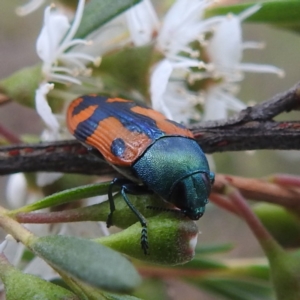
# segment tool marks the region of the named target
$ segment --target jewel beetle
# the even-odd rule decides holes
[[[193,220],[198,220],[204,213],[215,175],[210,171],[207,160],[202,150],[195,140],[192,132],[180,124],[168,119],[162,114],[146,106],[138,105],[133,101],[120,98],[112,98],[94,94],[82,96],[72,101],[67,111],[67,125],[70,132],[81,142],[95,150],[100,152],[107,162],[119,172],[125,178],[115,178],[111,183],[108,194],[111,211],[107,220],[107,226],[112,225],[112,215],[115,208],[112,194],[114,185],[119,185],[123,198],[139,220],[142,226],[141,245],[146,255],[148,250],[147,233],[147,224],[145,219],[142,215],[131,203],[126,194],[139,194],[150,190],[179,209],[183,214]]]

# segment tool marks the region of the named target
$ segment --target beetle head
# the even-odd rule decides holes
[[[193,220],[198,220],[203,214],[205,210],[205,206],[208,202],[208,197],[210,193],[212,185],[214,181],[214,175],[212,172],[208,173],[204,172],[197,172],[182,178],[175,183],[172,189],[170,196],[168,200],[170,202],[180,209],[186,216]]]

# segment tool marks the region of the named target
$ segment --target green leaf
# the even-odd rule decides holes
[[[24,68],[14,73],[8,77],[0,81],[0,95],[3,94],[17,102],[21,104],[32,108],[35,107],[35,91],[38,87],[40,83],[42,77],[41,72],[41,64],[36,65],[31,67]]]
[[[141,285],[135,292],[134,290],[134,295],[142,299],[170,299],[168,291],[168,289],[166,289],[166,282],[162,280],[158,277],[146,277],[143,281]],[[172,273],[172,269],[169,269],[171,273]]]
[[[42,191],[45,196],[48,196],[58,192],[64,191],[65,190],[74,188],[94,183],[94,177],[90,175],[77,174],[73,174],[67,173],[62,176],[57,180],[47,185],[42,187]],[[34,180],[33,184],[35,184],[34,187],[36,186],[36,176],[34,176]],[[26,177],[29,174],[33,175],[30,173],[26,173]],[[28,177],[25,178],[28,180]]]
[[[57,285],[53,284],[33,275],[23,273],[19,270],[10,265],[2,255],[0,261],[0,277],[5,286],[6,298],[8,300],[21,300],[28,299],[51,300],[80,300],[77,296],[70,291]]]
[[[127,295],[123,295],[108,293],[103,293],[102,295],[106,298],[104,299],[111,300],[140,300],[142,299],[133,296]]]
[[[74,38],[84,38],[97,29],[120,14],[133,6],[142,0],[92,0],[86,5],[82,19],[80,25]]]
[[[277,246],[277,248],[269,248],[269,250],[266,254],[269,260],[271,277],[275,292],[276,292],[277,299],[292,300],[296,300],[300,299],[300,272],[299,274],[300,266],[300,253],[298,249],[296,252],[287,252]]]
[[[76,291],[76,295],[77,295],[83,300],[140,300],[140,299],[129,295],[112,293],[103,291],[85,284],[82,282],[73,278],[71,279],[65,276],[64,275],[64,279],[68,284],[72,290]]]
[[[256,280],[258,279],[264,281],[269,281],[270,279],[270,269],[269,264],[268,264],[266,259],[262,259],[261,263],[259,258],[257,262],[255,258],[253,259],[249,259],[245,261],[242,259],[239,261],[234,259],[232,263],[230,260],[227,263],[227,269],[226,274],[236,277],[252,278]]]
[[[66,203],[90,197],[102,195],[107,194],[110,182],[105,182],[103,183],[91,184],[78,187],[59,192],[44,198],[41,200],[18,209],[10,212],[10,215],[14,215],[21,212],[28,212],[55,206]]]
[[[217,270],[221,270],[228,269],[228,268],[225,263],[220,262],[217,260],[207,257],[207,255],[226,252],[232,249],[234,247],[230,244],[222,244],[218,245],[209,245],[198,247],[196,248],[196,252],[195,256],[193,260],[179,267],[182,268],[187,269],[208,270],[214,269]]]
[[[75,189],[70,189],[71,195],[69,195],[67,191],[57,193],[42,200],[37,203],[32,204],[13,211],[8,212],[8,215],[22,223],[39,223],[43,222],[48,223],[74,222],[87,221],[107,221],[107,218],[110,212],[109,200],[89,206],[50,212],[42,212],[39,214],[31,212],[31,210],[36,210],[44,207],[53,206],[64,203],[84,198],[88,196],[86,193],[88,193],[95,196],[103,193],[98,190],[102,189],[102,184],[96,184],[80,187],[79,188],[79,194],[72,195]],[[118,193],[114,195],[115,210],[112,217],[112,225],[122,228],[126,228],[138,221],[137,217],[128,206],[121,194]],[[129,198],[133,206],[146,218],[154,216],[162,213],[158,210],[150,209],[146,208],[149,206],[156,207],[164,207],[164,203],[156,194],[148,194],[146,195],[128,195]],[[55,198],[60,195],[64,196],[61,198]],[[104,184],[104,191],[106,191],[106,184]]]
[[[262,283],[255,281],[251,281],[235,279],[225,278],[218,278],[205,278],[199,281],[197,285],[215,294],[217,294],[226,299],[233,300],[273,300],[274,298],[271,288],[268,284]]]
[[[208,245],[206,245],[197,247],[196,250],[196,255],[217,254],[227,252],[232,250],[234,246],[232,244],[228,243],[224,244]]]
[[[300,244],[300,221],[298,216],[293,212],[288,210],[281,206],[267,203],[254,204],[253,209],[263,224],[277,241],[284,247],[298,247]]]
[[[98,68],[94,68],[93,75],[101,77],[107,89],[115,93],[120,89],[119,95],[123,94],[127,92],[129,96],[132,94],[132,90],[136,90],[146,98],[149,92],[149,82],[148,84],[149,69],[152,63],[153,57],[153,47],[150,45],[144,47],[126,48],[118,52],[103,56],[101,64]]]
[[[245,19],[245,22],[255,22],[266,23],[282,27],[290,27],[291,29],[295,29],[300,26],[300,20],[299,16],[300,6],[300,1],[291,1],[285,0],[283,1],[268,1],[259,3],[262,7],[256,13]],[[257,2],[252,2],[250,3],[246,3],[234,5],[224,6],[220,6],[209,9],[207,9],[205,16],[210,17],[220,15],[225,15],[229,13],[237,14],[258,3]]]
[[[118,253],[104,246],[85,239],[74,237],[56,235],[58,236],[52,236],[40,237],[33,241],[30,247],[36,254],[45,260],[56,269],[66,273],[70,276],[94,287],[115,292],[128,292],[140,284],[141,280],[137,272],[131,263],[125,258]]]
[[[153,209],[149,209],[148,206],[162,208],[166,207],[166,204],[155,194],[148,194],[144,195],[128,195],[128,197],[133,206],[147,219],[162,213],[161,211]],[[116,209],[113,214],[112,219],[112,225],[121,228],[126,228],[134,224],[138,221],[137,217],[132,211],[124,200],[123,195],[119,194],[114,195],[114,200]],[[107,218],[110,211],[110,209],[107,203],[103,202],[100,205],[103,212],[100,214],[105,214]]]
[[[195,258],[191,261],[181,266],[181,268],[187,269],[206,270],[222,270],[227,269],[227,266],[223,263],[216,260],[213,260],[206,257],[204,258],[205,257],[200,258],[198,257],[196,258]]]

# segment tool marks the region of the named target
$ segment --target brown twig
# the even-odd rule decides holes
[[[272,246],[276,247],[277,245],[274,239],[268,231],[263,225],[259,219],[253,212],[250,208],[247,202],[239,191],[235,189],[229,190],[228,196],[235,205],[239,214],[246,222],[261,245],[263,249],[267,252]]]
[[[87,149],[77,141],[73,140],[74,141],[69,141],[34,144],[24,144],[0,147],[0,175],[5,175],[20,172],[35,172],[39,171],[52,172],[58,171],[68,173],[73,173],[105,175],[116,174],[116,171],[101,159],[88,153]]]
[[[206,153],[210,153],[230,151],[255,150],[269,149],[278,150],[300,150],[300,122],[285,122],[263,121],[248,121],[231,125],[227,124],[211,127],[205,123],[192,129],[197,141]]]
[[[211,202],[225,210],[226,210],[231,213],[238,215],[238,213],[235,207],[231,201],[226,197],[223,195],[216,193],[211,193],[210,198],[209,196],[210,202]]]
[[[240,193],[245,197],[252,200],[259,201],[263,201],[280,205],[284,206],[291,209],[300,208],[300,187],[289,187],[289,188],[273,183],[271,183],[263,179],[246,178],[235,176],[218,174],[216,177],[216,183],[213,188],[213,192],[223,194],[225,191],[228,184],[233,187],[239,190]]]
[[[279,94],[268,100],[252,107],[248,107],[227,120],[213,121],[197,124],[191,128],[197,141],[203,148],[206,153],[262,149],[272,149],[285,150],[300,149],[300,121],[292,122],[276,122],[272,119],[281,113],[300,109],[300,83],[280,95]]]

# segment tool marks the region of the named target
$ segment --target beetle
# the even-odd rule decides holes
[[[214,173],[210,172],[207,160],[202,150],[195,140],[192,132],[182,125],[167,118],[162,114],[152,109],[142,105],[138,105],[133,101],[120,98],[111,98],[95,94],[82,96],[72,101],[67,110],[67,125],[70,132],[81,142],[95,150],[100,152],[107,162],[126,178],[115,178],[111,183],[108,193],[110,208],[110,213],[107,220],[107,226],[112,225],[112,215],[115,209],[112,193],[114,185],[119,185],[121,189],[121,194],[128,205],[138,218],[142,226],[141,246],[146,255],[148,250],[147,233],[147,223],[144,217],[131,203],[126,194],[140,194],[150,190],[157,194],[164,200],[174,205],[185,215],[193,220],[197,220],[203,215],[214,180]]]

